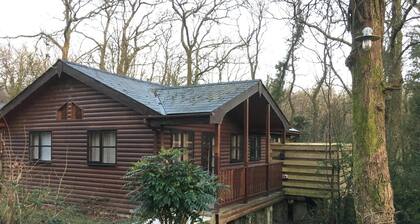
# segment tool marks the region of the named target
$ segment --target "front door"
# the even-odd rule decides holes
[[[214,143],[214,133],[209,133],[204,132],[203,134],[202,132],[201,154],[201,164],[204,170],[209,172],[211,175],[214,171],[214,153],[213,149]]]

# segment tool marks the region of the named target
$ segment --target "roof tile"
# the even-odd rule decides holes
[[[163,115],[211,112],[260,82],[259,80],[241,81],[230,82],[180,87],[169,87],[150,82],[143,81],[115,74],[78,64],[69,62],[63,62],[84,74],[142,104]]]

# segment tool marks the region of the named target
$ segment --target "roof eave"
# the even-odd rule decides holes
[[[210,117],[210,123],[213,124],[222,123],[225,114],[244,101],[248,98],[256,93],[262,94],[267,100],[278,117],[279,117],[283,124],[285,129],[288,130],[290,126],[289,122],[278,106],[275,102],[270,94],[260,80],[259,82],[254,85],[247,90],[240,94],[234,98],[213,111]]]
[[[78,80],[83,83],[92,88],[100,92],[125,105],[137,112],[142,114],[151,115],[162,115],[161,113],[150,108],[136,101],[130,97],[107,86],[100,82],[77,70],[66,64],[66,62],[61,60],[57,60],[57,62],[53,65],[37,79],[16,96],[0,109],[0,115],[4,117],[11,111],[22,103],[26,99],[32,94],[36,91],[47,82],[57,75],[60,77],[63,73]]]
[[[149,126],[153,128],[159,128],[163,126],[173,125],[186,124],[208,124],[210,123],[210,119],[211,113],[205,112],[200,112],[198,113],[174,114],[168,115],[151,115],[146,118],[148,121]]]

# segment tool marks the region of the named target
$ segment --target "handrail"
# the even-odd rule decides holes
[[[264,163],[260,164],[253,164],[247,168],[243,167],[233,167],[222,169],[219,175],[219,182],[230,187],[229,189],[225,189],[220,192],[219,203],[222,206],[234,203],[240,201],[247,201],[248,198],[270,193],[271,192],[281,190],[282,180],[282,163],[277,162],[268,164]],[[248,185],[246,186],[245,179],[245,175],[248,175]],[[248,188],[248,196],[245,192],[245,187]],[[244,172],[246,168],[248,172]],[[269,172],[266,171],[270,168]],[[268,172],[269,176],[267,177]]]

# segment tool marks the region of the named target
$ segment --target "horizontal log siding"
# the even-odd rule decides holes
[[[101,205],[119,213],[128,213],[133,207],[128,201],[122,178],[129,167],[143,156],[155,154],[160,146],[160,134],[147,127],[145,117],[114,100],[63,74],[60,78],[54,79],[19,106],[6,119],[10,129],[11,147],[15,155],[23,159],[28,165],[28,137],[29,131],[52,131],[52,164],[36,164],[27,176],[26,181],[31,187],[46,186],[56,189],[61,186],[60,192],[70,201],[85,204],[89,201],[104,201]],[[88,166],[87,161],[87,131],[96,129],[112,129],[117,130],[117,165],[112,167]],[[221,169],[225,170],[237,167],[243,167],[243,163],[230,163],[230,139],[232,134],[243,134],[242,124],[236,122],[232,113],[228,113],[222,123],[221,144]],[[168,149],[171,145],[170,129],[194,131],[194,164],[201,165],[201,138],[203,132],[214,132],[215,126],[211,124],[190,124],[179,126],[166,126],[164,134],[164,146]],[[56,112],[62,105],[69,101],[73,102],[83,110],[83,120],[73,120],[57,121]],[[257,133],[262,135],[261,140],[261,159],[257,161],[250,161],[249,165],[265,164],[265,133]],[[254,133],[251,125],[250,132]]]
[[[129,167],[143,156],[155,153],[155,132],[147,126],[143,117],[136,112],[106,96],[65,75],[53,80],[28,99],[6,118],[10,130],[12,150],[17,155],[24,156],[24,161],[28,164],[28,131],[52,131],[52,163],[35,165],[26,180],[30,186],[48,186],[55,190],[60,183],[60,178],[63,177],[61,184],[61,191],[69,201],[84,203],[91,201],[106,199],[102,205],[120,213],[127,213],[133,206],[128,203],[126,191],[122,189],[124,182],[122,178]],[[88,166],[87,161],[87,131],[96,129],[112,129],[117,130],[117,164],[113,167]],[[63,104],[70,101],[79,106],[83,112],[83,120],[73,120],[57,121],[56,112]]]

